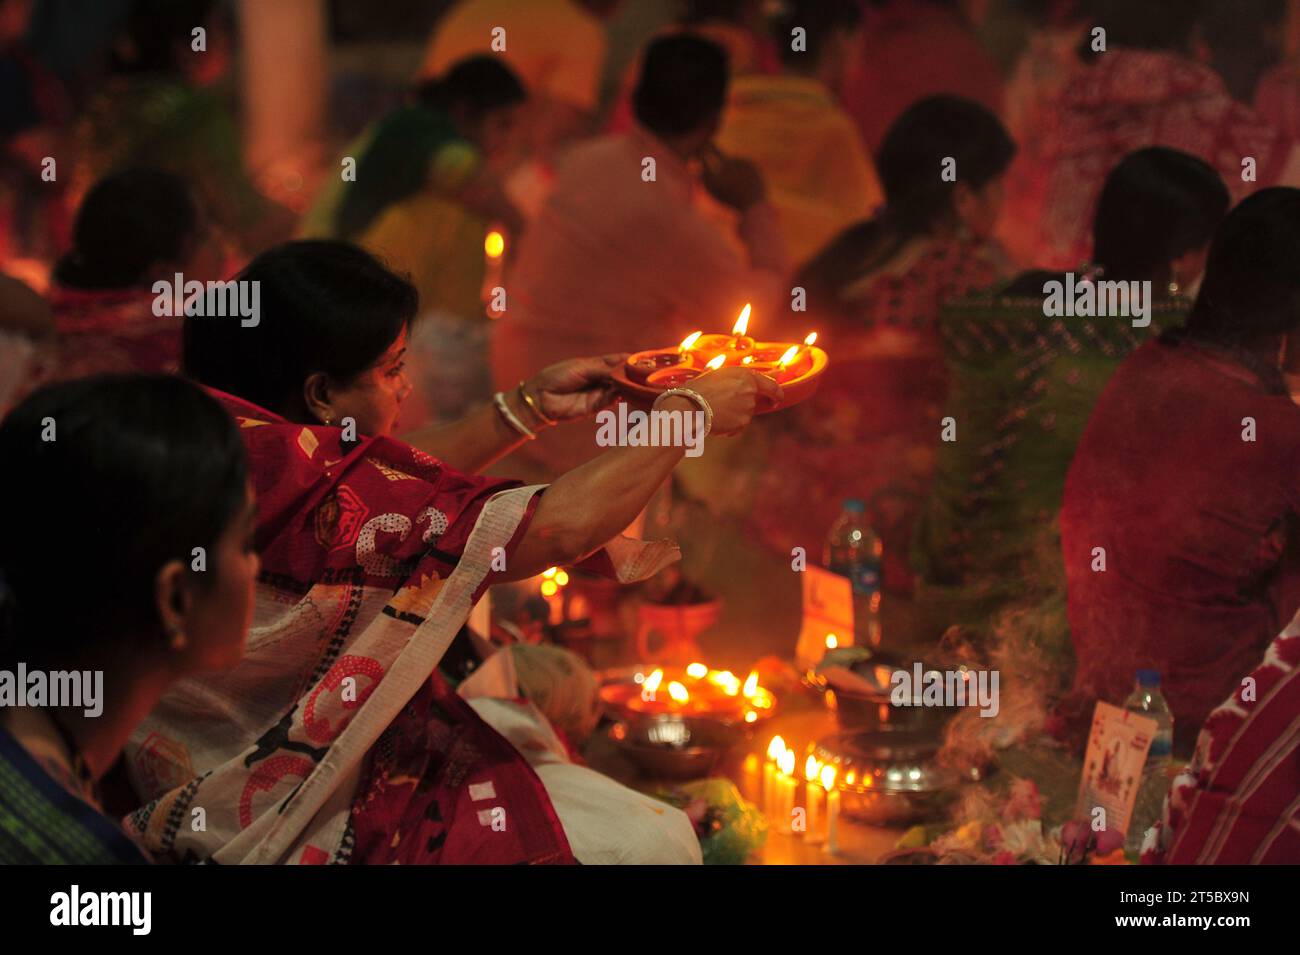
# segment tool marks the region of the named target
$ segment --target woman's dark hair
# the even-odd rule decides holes
[[[1206,5],[1205,0],[1088,0],[1083,5],[1082,21],[1089,25],[1079,49],[1086,60],[1104,55],[1092,50],[1092,28],[1099,27],[1106,29],[1106,51],[1116,47],[1182,52],[1186,50],[1202,18]]]
[[[236,277],[239,282],[258,282],[259,306],[258,323],[246,327],[239,319],[187,315],[183,324],[182,363],[184,372],[201,383],[245,399],[292,420],[307,420],[302,386],[312,373],[322,372],[344,385],[375,364],[413,321],[418,307],[418,292],[409,282],[388,270],[368,252],[350,243],[332,240],[306,240],[284,243],[258,256]]]
[[[341,238],[354,238],[363,232],[387,207],[419,192],[428,183],[431,163],[439,147],[462,136],[452,120],[454,115],[476,122],[491,112],[525,101],[525,90],[515,74],[499,58],[483,55],[458,62],[444,76],[421,85],[414,94],[415,104],[395,111],[381,121],[357,167],[356,181],[348,184],[334,217],[334,234]]]
[[[177,51],[183,47],[189,47],[192,41],[192,31],[197,27],[210,28],[214,15],[222,16],[224,22],[230,17],[218,0],[133,0],[127,19],[114,38],[110,52],[109,65],[111,71],[119,73],[173,73],[177,71]]]
[[[1251,351],[1300,325],[1300,189],[1279,187],[1261,190],[1244,199],[1226,217],[1215,234],[1209,250],[1204,279],[1185,326],[1186,337],[1229,348]]]
[[[933,96],[914,103],[890,126],[880,149],[877,167],[886,197],[886,207],[875,218],[849,227],[803,267],[798,284],[807,289],[810,299],[836,294],[840,288],[886,264],[912,238],[930,232],[953,214],[953,190],[959,182],[978,190],[1004,173],[1015,153],[1015,144],[997,117],[979,103],[956,96]],[[950,156],[955,162],[956,182],[946,181],[941,175],[944,160]]]
[[[728,80],[728,54],[719,44],[689,33],[680,33],[661,37],[649,45],[633,97],[635,116],[641,124],[658,136],[679,136],[697,131],[720,114],[725,102]]]
[[[783,6],[782,12],[772,21],[772,35],[780,58],[786,66],[811,71],[823,58],[826,38],[837,32],[851,32],[859,26],[862,20],[862,12],[857,0],[789,0]],[[801,51],[793,49],[792,31],[796,26],[805,30],[806,48]]]
[[[1166,147],[1151,147],[1131,153],[1108,175],[1098,201],[1094,222],[1094,260],[1105,268],[1105,278],[1114,280],[1167,282],[1170,263],[1185,253],[1206,246],[1229,208],[1230,194],[1218,173],[1209,164],[1194,156]]]
[[[172,173],[148,169],[130,169],[108,176],[93,186],[82,202],[74,221],[72,249],[59,260],[53,276],[61,284],[80,289],[120,289],[150,284],[155,277],[150,270],[163,263],[183,261],[198,240],[201,217],[193,195],[183,181]]]
[[[120,641],[161,637],[155,587],[156,573],[172,559],[191,564],[193,547],[206,549],[208,574],[215,574],[216,544],[245,504],[247,473],[245,451],[236,425],[219,403],[193,384],[174,376],[122,376],[84,378],[41,388],[12,410],[0,425],[0,494],[7,503],[0,555],[0,670],[21,661],[32,667],[56,667],[109,655],[125,658],[134,648]]]

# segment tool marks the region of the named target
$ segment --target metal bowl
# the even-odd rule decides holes
[[[836,767],[837,786],[841,793],[841,812],[847,817],[875,825],[904,825],[940,816],[955,794],[961,779],[956,773],[939,765],[935,758],[940,744],[927,734],[893,730],[886,732],[847,732],[825,738],[815,745],[814,755],[823,762]]]
[[[741,725],[725,723],[710,719],[667,714],[630,718],[614,723],[607,733],[612,743],[644,772],[655,777],[681,780],[707,777],[732,748],[743,739],[745,734]]]
[[[871,686],[871,690],[861,692],[831,685],[824,674],[810,670],[805,677],[805,684],[823,694],[826,708],[834,713],[841,728],[846,731],[858,730],[885,733],[899,732],[926,735],[936,739],[941,738],[945,726],[955,713],[957,708],[937,706],[897,706],[891,700],[893,672],[900,669],[911,671],[913,666],[882,655],[876,655],[851,667],[852,672]]]

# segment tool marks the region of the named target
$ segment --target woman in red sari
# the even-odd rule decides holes
[[[1273,187],[1247,198],[1224,220],[1211,245],[1203,284],[1184,328],[1144,344],[1116,370],[1090,418],[1067,476],[1060,519],[1071,637],[1077,661],[1073,690],[1062,709],[1067,721],[1082,728],[1098,699],[1119,703],[1129,691],[1136,668],[1157,669],[1173,714],[1176,751],[1187,753],[1211,709],[1232,693],[1300,602],[1300,411],[1288,396],[1279,365],[1284,346],[1300,320],[1300,190]]]
[[[174,857],[233,862],[565,862],[580,858],[579,836],[595,858],[606,858],[563,815],[575,808],[552,798],[524,757],[446,686],[435,668],[480,594],[493,582],[528,578],[549,566],[584,562],[624,580],[643,578],[677,557],[675,547],[617,538],[684,455],[682,447],[617,447],[540,489],[473,475],[551,422],[588,416],[611,398],[609,370],[622,356],[567,361],[551,367],[457,424],[408,435],[409,444],[391,437],[410,386],[401,369],[408,327],[418,307],[415,290],[355,245],[312,240],[283,245],[260,256],[238,278],[259,283],[261,314],[253,327],[228,318],[186,316],[183,367],[222,401],[243,428],[259,508],[257,547],[262,560],[254,622],[244,662],[227,674],[183,682],[169,694],[137,733],[127,758],[134,785],[146,801],[130,821],[149,847]],[[669,396],[660,407],[688,412],[706,410],[718,435],[742,430],[762,397],[780,395],[776,383],[747,370],[723,370],[692,382],[693,396]],[[691,838],[688,822],[663,805],[627,791],[620,827],[652,843]],[[206,813],[202,832],[187,824],[196,806]]]

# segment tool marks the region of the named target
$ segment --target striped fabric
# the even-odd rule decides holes
[[[77,864],[81,865],[146,864],[147,860],[120,828],[91,805],[75,796],[47,774],[9,733],[0,729],[0,865],[31,864]]]
[[[1174,781],[1157,834],[1157,843],[1142,861],[1175,864],[1300,864],[1300,618],[1299,614],[1269,648],[1262,664],[1242,684],[1241,689],[1210,715],[1202,729],[1192,763]]]

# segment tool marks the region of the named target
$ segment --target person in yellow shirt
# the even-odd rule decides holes
[[[882,202],[883,191],[855,124],[837,103],[834,93],[851,67],[860,47],[860,11],[855,0],[791,0],[774,23],[774,39],[783,64],[778,75],[751,74],[735,77],[717,143],[725,152],[751,159],[764,174],[792,261],[804,262],[847,226],[870,215]]]

